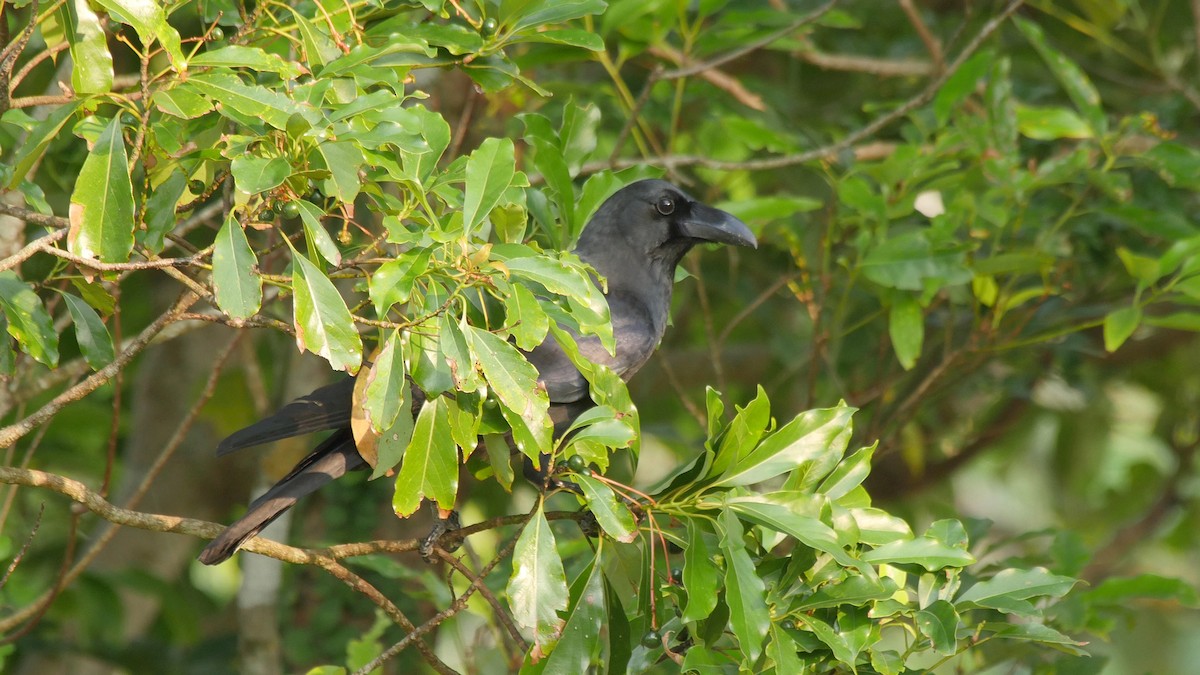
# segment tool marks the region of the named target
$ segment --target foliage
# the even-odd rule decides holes
[[[904,672],[1022,667],[1040,672],[1096,672],[1105,667],[1168,671],[1171,666],[1123,653],[1121,627],[1157,621],[1145,600],[1194,615],[1196,378],[1200,254],[1195,23],[1188,2],[1083,2],[926,3],[531,0],[241,3],[229,0],[171,3],[6,2],[0,58],[0,217],[19,241],[0,253],[0,366],[5,482],[57,490],[97,511],[99,496],[49,478],[70,473],[106,495],[112,474],[155,482],[114,450],[135,436],[126,398],[155,373],[135,357],[206,322],[257,330],[260,355],[228,349],[213,363],[189,413],[168,421],[181,439],[198,417],[226,428],[245,421],[247,397],[285,396],[259,361],[284,363],[279,336],[357,378],[355,440],[391,499],[361,483],[331,494],[327,541],[367,539],[379,503],[407,518],[426,500],[469,510],[480,522],[463,543],[473,556],[440,558],[458,577],[398,564],[378,547],[306,558],[287,546],[263,551],[330,570],[330,578],[296,570],[298,624],[284,629],[292,669],[341,658],[362,673],[400,652],[438,668],[462,661],[537,672],[611,671]],[[689,262],[663,355],[629,386],[601,367],[579,361],[597,406],[555,440],[535,371],[519,352],[552,338],[573,354],[569,328],[612,342],[607,306],[583,262],[567,252],[595,208],[624,183],[663,172],[753,224],[762,250]],[[130,588],[163,600],[184,592],[200,610],[163,605],[155,663],[221,669],[196,641],[203,615],[217,612],[221,582],[86,571],[91,558],[76,562],[76,518],[27,489],[3,506],[0,550],[16,564],[0,584],[3,633],[17,639],[14,663],[44,655],[47,639],[139,670],[146,656],[121,643],[109,611]],[[546,492],[532,496],[515,476],[547,455],[555,475]],[[165,522],[104,513],[124,525],[167,530]],[[730,417],[710,383],[746,404]],[[411,416],[407,381],[431,397]],[[211,536],[200,524],[174,531]]]

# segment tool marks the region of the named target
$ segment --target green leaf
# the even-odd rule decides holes
[[[534,32],[523,36],[521,42],[533,42],[557,44],[578,47],[595,52],[604,51],[604,41],[599,35],[582,29],[562,29],[548,31]]]
[[[812,487],[833,469],[841,458],[849,439],[851,428],[850,419],[854,409],[842,404],[837,407],[807,411],[769,436],[751,452],[745,455],[717,476],[716,484],[732,486],[752,485],[791,471],[798,477],[799,487]]]
[[[1194,190],[1200,189],[1200,151],[1179,142],[1163,142],[1150,149],[1144,156],[1147,163],[1157,171],[1167,184],[1179,188]],[[1169,216],[1158,210],[1148,210],[1146,214],[1149,220],[1154,221]],[[1180,225],[1195,230],[1189,221]],[[1130,205],[1126,208],[1137,208]]]
[[[274,157],[270,158],[241,155],[231,161],[231,171],[238,189],[247,194],[255,194],[268,191],[282,184],[292,173],[291,167],[287,159],[283,157]]]
[[[941,286],[968,283],[974,276],[965,264],[965,254],[960,250],[935,250],[924,230],[891,237],[870,250],[864,259],[862,265],[864,275],[872,281],[886,287],[904,290],[923,291],[927,282],[936,282]]]
[[[145,233],[142,244],[155,255],[163,250],[166,235],[173,230],[176,223],[175,208],[187,185],[187,177],[180,169],[174,169],[166,180],[155,188],[146,200],[144,209]]]
[[[77,94],[90,94],[107,93],[113,89],[113,60],[107,44],[107,36],[98,16],[91,8],[86,0],[68,0],[63,11],[68,17],[64,23],[69,26],[67,34],[72,62],[71,81],[72,87]]]
[[[509,413],[506,417],[511,423],[517,421],[514,432],[520,427],[528,432],[528,437],[517,440],[518,449],[536,462],[540,453],[547,449],[551,427],[547,413],[549,405],[549,400],[543,388],[539,387],[537,370],[528,362],[514,346],[488,331],[472,326],[465,326],[464,333],[469,347],[490,386],[503,406]],[[533,448],[528,441],[534,441]]]
[[[595,557],[573,586],[571,605],[562,635],[546,663],[541,675],[574,675],[590,672],[595,665],[604,662],[603,655],[606,645],[604,627],[609,615],[603,570],[603,542],[598,545]]]
[[[80,298],[71,294],[63,293],[75,328],[77,341],[87,363],[94,369],[99,369],[111,362],[115,357],[111,335],[95,310]]]
[[[756,197],[737,201],[721,202],[715,206],[720,209],[729,212],[745,222],[768,222],[786,219],[798,213],[814,211],[823,207],[825,202],[810,197],[783,195],[773,195]]]
[[[897,358],[905,370],[911,370],[920,356],[924,337],[924,315],[916,297],[910,294],[895,294],[889,312],[889,335]]]
[[[362,359],[362,342],[346,304],[333,284],[314,264],[293,249],[293,263],[294,322],[298,347],[303,351],[310,351],[326,359],[335,370],[357,371]]]
[[[1120,606],[1132,600],[1149,598],[1181,604],[1185,607],[1196,608],[1200,603],[1197,590],[1185,580],[1152,574],[1142,574],[1131,577],[1106,579],[1088,592],[1087,597],[1091,603],[1100,603]]]
[[[202,116],[212,111],[214,107],[212,102],[205,98],[191,86],[185,82],[168,89],[158,90],[152,94],[152,104],[164,113],[183,119],[194,119]]]
[[[544,651],[557,640],[565,623],[557,614],[568,608],[568,592],[564,568],[558,552],[554,536],[544,515],[543,506],[540,504],[522,530],[513,553],[513,571],[506,589],[513,617],[517,624],[534,632],[534,644]]]
[[[54,107],[46,118],[34,127],[12,157],[12,175],[7,187],[14,189],[24,180],[35,178],[29,174],[34,165],[40,161],[50,143],[59,136],[63,129],[83,104],[83,100],[79,99],[66,104]]]
[[[723,434],[710,470],[713,475],[719,474],[735,463],[741,460],[757,446],[771,421],[769,400],[764,390],[760,384],[755,398],[743,408],[737,408],[738,412]]]
[[[844,550],[836,532],[829,526],[814,517],[801,513],[781,500],[772,499],[772,495],[756,495],[754,496],[732,498],[727,503],[728,509],[745,519],[766,528],[792,536],[807,546],[830,555],[843,566],[850,567],[859,566],[858,562]]]
[[[587,503],[589,511],[595,516],[598,524],[611,538],[624,543],[630,543],[638,537],[638,530],[635,518],[626,505],[620,501],[610,487],[596,479],[580,474],[572,476],[572,482],[576,483],[582,491]]]
[[[489,462],[492,468],[495,478],[506,491],[511,492],[513,482],[515,475],[510,457],[511,453],[510,445],[502,434],[486,434],[483,438]]]
[[[392,426],[402,411],[410,407],[409,396],[409,386],[405,376],[405,366],[400,344],[400,331],[393,331],[384,343],[376,357],[367,376],[366,398],[363,406],[372,427],[376,432],[382,432]]]
[[[718,598],[719,569],[712,563],[710,551],[704,537],[704,530],[700,521],[690,517],[687,521],[687,547],[684,552],[683,584],[687,594],[688,601],[680,620],[688,623],[706,618],[712,613],[716,606]]]
[[[1092,127],[1074,112],[1063,107],[1040,107],[1024,105],[1016,106],[1018,129],[1022,135],[1035,140],[1055,140],[1064,138],[1075,139],[1088,139],[1094,136]]]
[[[510,284],[504,300],[506,315],[506,324],[510,327],[509,331],[519,348],[528,351],[533,349],[545,341],[549,327],[549,319],[536,297],[527,287],[521,284]]]
[[[848,457],[842,460],[834,470],[825,478],[817,492],[824,495],[831,500],[836,500],[844,496],[860,485],[869,474],[871,461],[874,453],[878,446],[878,441],[870,446],[861,448]]]
[[[1007,569],[998,573],[990,579],[978,582],[962,593],[957,599],[957,603],[969,603],[1002,611],[1023,614],[1030,614],[1033,608],[1026,601],[1032,598],[1048,597],[1057,598],[1066,594],[1079,581],[1074,578],[1053,574],[1044,568],[1036,567],[1029,569]]]
[[[876,564],[918,564],[931,572],[948,567],[964,567],[975,562],[975,558],[965,550],[951,546],[926,536],[912,539],[896,540],[863,553],[861,560]]]
[[[501,197],[511,184],[515,174],[515,148],[511,139],[487,138],[469,157],[466,167],[466,181],[463,210],[464,228],[471,233],[499,202]]]
[[[893,580],[887,577],[868,578],[862,575],[853,575],[838,583],[829,583],[822,586],[812,594],[792,606],[789,610],[808,612],[814,609],[839,606],[844,604],[860,606],[871,602],[890,598],[896,593],[897,585]]]
[[[71,196],[68,248],[71,253],[86,258],[97,258],[104,262],[126,262],[134,245],[134,201],[128,161],[120,121],[117,115],[106,126],[82,165]]]
[[[269,53],[259,48],[236,45],[227,45],[219,48],[202,52],[190,60],[190,67],[207,66],[217,66],[227,68],[245,67],[255,71],[275,73],[284,79],[294,79],[302,73],[302,69],[297,63],[288,61],[276,54]]]
[[[321,208],[305,200],[298,200],[294,202],[299,206],[301,220],[307,240],[312,246],[326,261],[335,266],[340,265],[341,261],[341,254],[336,244],[322,223],[325,213]]]
[[[590,15],[600,14],[608,5],[602,0],[516,0],[505,0],[501,4],[498,20],[501,26],[508,26],[513,33],[528,28],[533,28],[544,25],[560,23]]]
[[[829,624],[814,616],[802,614],[796,617],[799,624],[801,624],[816,636],[820,642],[829,647],[834,658],[845,664],[853,664],[857,656],[843,635],[833,629]]]
[[[37,294],[11,270],[0,271],[0,306],[7,321],[7,331],[21,346],[23,350],[39,362],[52,368],[57,366],[59,357],[58,348],[58,337],[51,318]]]
[[[1133,306],[1116,309],[1105,316],[1103,327],[1103,334],[1105,347],[1108,352],[1116,351],[1133,333],[1141,321],[1142,316],[1140,308]]]
[[[218,306],[234,319],[244,319],[256,314],[262,305],[262,280],[256,272],[258,261],[248,242],[244,231],[234,215],[230,214],[222,226],[214,242],[212,279]]]
[[[421,248],[405,252],[395,259],[382,264],[370,277],[369,288],[369,295],[379,317],[384,317],[393,305],[407,302],[412,292],[416,279],[426,271],[431,253],[431,248]]]
[[[448,312],[443,312],[438,320],[439,330],[439,348],[450,370],[451,376],[458,390],[472,392],[478,390],[482,385],[482,381],[475,367],[475,362],[472,357],[459,322]]]
[[[440,396],[424,402],[415,422],[411,438],[396,479],[392,510],[401,517],[407,517],[417,511],[424,497],[435,501],[440,509],[449,510],[454,508],[458,488],[459,462],[457,447],[452,438],[446,399]]]
[[[740,522],[731,510],[723,510],[720,517],[721,533],[721,547],[726,559],[725,584],[726,599],[730,612],[730,623],[746,660],[752,662],[761,654],[770,623],[770,617],[765,598],[765,585],[747,551]]]
[[[156,40],[164,49],[176,71],[185,71],[187,67],[181,48],[181,41],[179,33],[167,23],[167,15],[163,5],[158,2],[146,2],[142,0],[97,0],[98,4],[107,9],[114,18],[133,27],[137,33],[144,48],[148,49]]]
[[[188,79],[189,84],[223,106],[249,118],[256,118],[279,130],[285,130],[290,116],[299,110],[297,105],[283,94],[259,85],[247,85],[235,75],[227,72],[194,74]]]
[[[936,600],[927,607],[917,612],[914,617],[915,622],[922,635],[929,638],[935,651],[940,654],[948,656],[954,654],[957,649],[956,633],[960,623],[960,618],[953,605],[945,600]]]
[[[995,53],[991,50],[982,50],[970,58],[955,72],[946,81],[938,91],[933,103],[933,108],[939,124],[945,124],[949,118],[951,112],[959,108],[959,104],[975,92],[978,81],[984,76],[995,59]]]
[[[1087,652],[1078,648],[1088,643],[1077,641],[1050,627],[1036,623],[1018,623],[984,622],[980,628],[1000,638],[1030,641],[1053,646],[1076,656],[1089,656]]]
[[[364,162],[364,156],[358,145],[350,141],[323,142],[317,148],[317,152],[322,159],[325,167],[331,172],[331,177],[322,181],[322,189],[326,194],[334,197],[344,204],[352,204],[361,190],[362,182],[359,176],[359,171]]]
[[[1020,17],[1014,17],[1014,21],[1026,38],[1034,47],[1062,86],[1075,106],[1084,116],[1090,129],[1098,136],[1106,131],[1107,126],[1098,91],[1087,76],[1082,68],[1059,51],[1048,44],[1040,27],[1031,21]]]
[[[805,665],[798,654],[799,648],[795,641],[787,631],[777,624],[773,623],[770,627],[770,641],[767,645],[766,652],[768,658],[775,667],[775,673],[779,674],[788,673],[803,673]]]

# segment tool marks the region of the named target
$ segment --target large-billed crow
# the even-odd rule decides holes
[[[582,356],[592,362],[604,364],[627,380],[650,358],[664,334],[667,325],[675,268],[682,258],[696,243],[713,242],[755,247],[757,241],[745,224],[730,214],[698,202],[673,185],[661,180],[641,180],[621,189],[604,202],[582,232],[574,252],[607,280],[607,294],[616,345],[615,355],[609,353],[595,336],[575,336]],[[216,564],[229,558],[242,544],[303,497],[350,470],[367,467],[356,448],[351,431],[353,379],[346,378],[288,404],[277,413],[229,436],[218,446],[218,455],[271,441],[322,430],[336,430],[287,475],[251,504],[247,513],[213,540],[198,557],[204,564]],[[525,354],[538,371],[551,403],[550,413],[558,431],[588,405],[588,383],[552,338]],[[424,398],[413,388],[417,408]]]

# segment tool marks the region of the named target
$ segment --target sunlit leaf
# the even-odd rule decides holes
[[[82,165],[71,196],[70,217],[71,226],[68,236],[68,247],[71,252],[84,258],[97,258],[104,262],[126,262],[134,245],[134,200],[128,162],[120,120],[118,115],[108,123]]]
[[[407,517],[413,514],[425,498],[435,501],[440,509],[449,510],[454,508],[458,487],[459,460],[457,447],[452,440],[446,400],[441,396],[424,402],[416,419],[409,444],[396,479],[393,508],[398,516]]]
[[[562,560],[558,552],[555,538],[544,515],[543,509],[540,504],[519,535],[513,554],[513,571],[506,588],[514,620],[521,626],[533,632],[535,645],[545,648],[556,642],[565,623],[558,613],[568,608],[568,590]]]
[[[515,172],[514,146],[511,139],[487,138],[469,157],[466,168],[466,181],[463,210],[464,228],[469,232],[473,231],[477,226],[498,203],[502,195],[512,182]]]
[[[51,318],[36,293],[10,270],[0,271],[0,306],[7,320],[7,332],[21,345],[22,349],[40,363],[52,367],[57,366],[59,357],[58,348],[58,337]]]
[[[362,343],[349,311],[339,292],[329,279],[307,258],[293,250],[293,263],[294,322],[297,344],[301,351],[310,351],[326,359],[335,370],[357,371],[362,359]]]
[[[257,273],[258,260],[248,241],[244,231],[232,213],[225,221],[215,239],[213,255],[213,284],[218,306],[225,312],[235,319],[245,319],[258,312],[262,301],[262,280]]]

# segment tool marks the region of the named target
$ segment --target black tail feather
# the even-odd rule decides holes
[[[358,453],[350,429],[343,429],[330,436],[308,455],[288,474],[252,503],[244,516],[228,527],[203,550],[199,557],[200,562],[210,565],[220,563],[232,556],[241,545],[259,532],[302,498],[349,471],[365,467],[366,463]]]
[[[250,447],[286,438],[332,429],[350,427],[352,411],[354,378],[345,378],[320,388],[287,404],[273,415],[235,432],[220,442],[217,449],[217,455],[222,456],[242,448]]]

